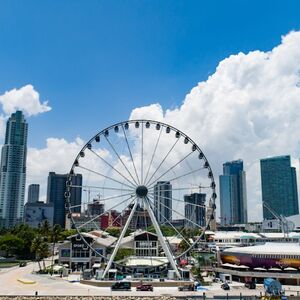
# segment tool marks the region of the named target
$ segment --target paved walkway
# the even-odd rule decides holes
[[[39,295],[67,295],[86,296],[90,295],[109,296],[177,296],[185,296],[202,295],[204,291],[189,292],[178,292],[177,287],[160,287],[154,288],[154,292],[138,292],[133,288],[131,292],[112,292],[109,287],[95,287],[78,283],[71,283],[57,276],[31,274],[32,272],[38,270],[38,263],[30,263],[25,267],[15,267],[7,269],[0,269],[0,295],[34,295],[37,290]],[[231,290],[227,292],[229,295],[240,295],[241,292],[244,295],[259,295],[264,293],[262,285],[258,285],[257,290],[251,290],[244,288],[243,284],[237,283],[231,284]],[[225,291],[220,288],[220,284],[215,283],[205,292],[208,297],[213,297],[213,295],[226,295],[227,291]],[[285,288],[288,295],[292,294],[297,295],[297,290],[300,295],[300,287],[292,286],[286,286]],[[33,284],[25,284],[18,281],[20,278],[36,282]]]

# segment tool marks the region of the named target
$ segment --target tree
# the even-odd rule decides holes
[[[48,237],[50,234],[51,228],[50,224],[48,220],[45,220],[42,224],[40,228],[39,229],[40,234],[44,236],[44,237]]]
[[[178,247],[181,253],[185,252],[190,246],[185,239],[182,239],[181,242],[180,242]]]
[[[20,238],[11,234],[8,233],[1,237],[0,238],[0,249],[6,252],[6,256],[10,256],[17,255],[21,254],[24,248],[24,241]]]
[[[115,237],[119,237],[121,232],[121,228],[117,227],[109,227],[105,229],[106,232],[110,234],[110,235]]]
[[[62,229],[60,225],[59,224],[55,224],[52,229],[51,235],[52,249],[52,260],[51,264],[53,269],[54,254],[55,250],[55,245],[58,241],[60,237],[60,235],[62,231]]]
[[[38,249],[39,255],[39,256],[42,260],[43,262],[43,266],[44,270],[46,269],[45,262],[45,258],[47,258],[48,257],[50,253],[49,252],[49,246],[47,242],[43,241],[40,245]]]
[[[40,271],[42,269],[40,263],[40,251],[39,253],[40,246],[43,241],[41,236],[40,235],[36,236],[32,242],[30,251],[35,254],[35,257],[38,262],[39,267]]]
[[[120,248],[122,249],[118,249],[118,251],[115,257],[115,261],[118,261],[123,259],[129,256],[135,255],[134,254],[134,249],[130,249]]]

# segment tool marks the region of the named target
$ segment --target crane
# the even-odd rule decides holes
[[[271,207],[270,206],[267,202],[263,201],[263,207],[264,207],[279,221],[282,231],[284,235],[284,238],[287,238],[289,233],[289,222],[283,215],[279,214]]]

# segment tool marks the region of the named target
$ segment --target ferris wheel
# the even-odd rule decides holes
[[[118,254],[125,242],[136,237],[140,234],[144,234],[144,242],[137,245],[142,248],[131,256],[143,257],[143,265],[147,260],[150,265],[158,261],[174,270],[178,277],[182,277],[178,269],[178,260],[192,251],[203,237],[206,230],[213,226],[215,215],[216,185],[211,167],[204,153],[192,139],[176,128],[161,122],[150,120],[129,120],[111,126],[99,132],[88,141],[80,151],[74,161],[67,180],[65,198],[68,214],[73,226],[87,246],[99,256],[106,260],[102,278],[106,276],[112,265],[130,269],[133,264],[127,264],[126,257],[118,260]],[[101,253],[88,242],[83,230],[107,230],[112,227],[119,229],[118,233],[111,247],[112,252],[109,258]],[[74,194],[87,190],[83,195],[81,203],[74,203]],[[74,179],[78,174],[82,174],[82,182],[78,183]],[[84,218],[75,218],[79,214]]]

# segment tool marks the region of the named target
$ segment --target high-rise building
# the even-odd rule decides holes
[[[154,189],[154,213],[159,223],[165,223],[172,220],[172,186],[169,181],[160,181],[155,184]]]
[[[23,221],[26,174],[27,137],[28,131],[28,125],[21,111],[17,111],[11,115],[7,122],[6,127],[5,141],[1,152],[0,187],[0,227],[10,228]]]
[[[39,195],[40,185],[38,184],[31,184],[30,186],[29,184],[28,190],[28,194],[27,203],[35,203],[39,201]]]
[[[289,216],[299,214],[298,194],[297,189],[296,169],[291,166],[290,155],[280,156],[263,159],[260,160],[262,193],[262,201],[268,204],[278,215]],[[275,219],[272,214],[267,208],[263,207],[263,219]]]
[[[206,216],[205,209],[206,194],[202,193],[192,193],[192,194],[184,196],[184,200],[185,218],[186,218],[185,222],[185,226],[191,228],[197,228],[197,224],[199,226],[205,226],[206,224]]]
[[[53,204],[46,203],[38,201],[36,202],[28,202],[25,204],[24,221],[26,225],[27,223],[30,227],[34,227],[37,228],[43,225],[43,223],[47,221],[51,227],[53,224]]]
[[[246,175],[243,169],[243,160],[237,160],[235,161],[227,162],[223,164],[223,175],[220,175],[219,179],[220,183],[220,197],[221,219],[221,225],[236,224],[240,224],[247,223],[247,205],[246,182]]]
[[[64,229],[65,225],[65,217],[66,213],[65,206],[65,202],[66,182],[68,178],[69,174],[57,174],[54,172],[50,172],[48,177],[47,196],[47,203],[53,203],[54,211],[53,224],[60,224]],[[77,174],[72,177],[72,184],[78,187],[71,189],[71,196],[70,200],[71,206],[77,206],[72,209],[72,213],[81,213],[81,206],[82,187],[81,189],[82,183],[82,174]]]

